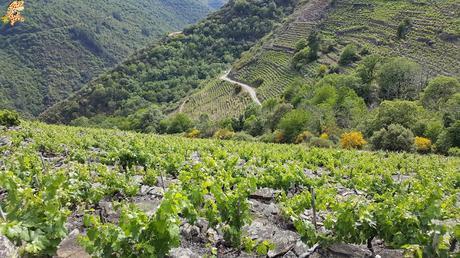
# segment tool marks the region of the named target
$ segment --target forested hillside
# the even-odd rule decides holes
[[[101,1],[35,0],[26,2],[24,14],[26,21],[13,27],[5,25],[0,32],[0,107],[17,109],[28,115],[37,115],[50,105],[67,97],[96,75],[113,66],[137,49],[151,44],[166,33],[181,30],[186,24],[191,24],[204,17],[211,10],[206,1],[196,0],[163,0],[145,1],[132,0],[122,1],[111,0]],[[8,0],[0,0],[0,8],[5,11]],[[214,9],[223,3],[214,1],[209,3]]]
[[[157,105],[161,107],[161,111],[168,112],[168,108],[177,108],[176,103],[206,80],[218,76],[228,64],[239,58],[241,53],[249,49],[261,38],[271,31],[280,20],[292,11],[297,1],[269,0],[232,1],[217,12],[193,26],[189,27],[182,33],[171,35],[155,46],[141,50],[118,67],[94,80],[89,85],[67,100],[56,105],[44,113],[42,117],[45,121],[67,123],[78,118],[85,120],[90,117],[90,123],[105,125],[116,125],[122,128],[132,128],[132,121],[138,119],[148,119],[150,113],[156,113]]]

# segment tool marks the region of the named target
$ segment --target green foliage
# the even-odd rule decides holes
[[[439,76],[429,81],[428,85],[423,92],[421,97],[421,101],[425,108],[436,110],[440,110],[451,97],[455,94],[460,92],[460,82],[456,79],[452,77],[443,76]]]
[[[180,231],[179,233],[180,220],[179,213],[183,211],[188,205],[188,200],[179,192],[170,189],[167,193],[160,206],[153,216],[149,218],[146,214],[136,208],[134,205],[122,207],[120,216],[119,225],[108,223],[101,223],[98,217],[88,216],[84,217],[85,226],[88,228],[86,236],[81,237],[81,242],[89,253],[95,256],[102,257],[165,257],[171,249],[180,245]]]
[[[290,11],[294,1],[284,1],[273,7],[271,0],[256,1],[252,0],[225,5],[222,9],[196,24],[185,29],[180,37],[166,37],[160,42],[151,47],[140,50],[134,56],[92,82],[72,97],[47,110],[42,116],[45,121],[67,123],[79,117],[84,116],[90,118],[98,114],[109,116],[115,114],[126,114],[126,104],[131,98],[140,97],[144,100],[139,108],[143,108],[150,103],[156,103],[164,111],[171,109],[170,103],[175,103],[188,95],[206,80],[218,76],[225,68],[228,63],[237,58],[271,30],[276,22],[280,20]],[[71,103],[77,104],[71,110],[64,108]],[[248,6],[241,10],[241,5]]]
[[[20,123],[19,116],[17,112],[9,110],[1,110],[0,108],[0,125],[8,127],[14,126],[18,126]]]
[[[294,142],[296,137],[307,128],[308,124],[310,120],[310,115],[307,111],[301,110],[294,110],[285,114],[279,123],[277,127],[283,132],[286,142]]]
[[[185,25],[192,23],[206,16],[210,10],[205,4],[197,0],[138,1],[134,0],[120,1],[110,0],[106,2],[75,0],[49,2],[26,1],[26,8],[24,14],[26,21],[14,27],[4,26],[0,33],[0,50],[2,74],[9,74],[4,78],[0,92],[0,108],[8,108],[15,109],[29,116],[37,116],[49,106],[68,97],[101,72],[116,65],[136,49],[147,45],[163,36],[164,33],[181,30]],[[2,10],[7,2],[2,1]]]
[[[393,124],[398,124],[404,127],[409,128],[413,127],[417,122],[420,115],[420,108],[415,102],[407,101],[396,100],[394,101],[383,101],[374,114],[375,114],[375,117],[371,118],[370,124],[366,126],[367,135],[370,136],[369,134],[373,131],[377,131],[381,128],[386,128]]]
[[[397,30],[397,37],[400,38],[398,39],[405,38],[407,34],[408,34],[410,30],[412,25],[410,19],[407,19],[407,18],[399,24]]]
[[[165,127],[165,132],[172,134],[185,132],[192,128],[193,126],[193,122],[186,114],[182,113],[179,113],[169,118],[162,123],[162,126]]]
[[[197,140],[168,136],[149,135],[112,130],[54,126],[24,121],[20,130],[3,130],[0,136],[11,139],[11,145],[0,147],[10,153],[0,158],[4,170],[0,175],[0,187],[2,194],[0,201],[0,234],[5,235],[21,248],[25,255],[53,256],[59,243],[66,235],[65,223],[77,214],[83,214],[86,235],[80,237],[81,243],[91,255],[99,257],[164,257],[170,249],[180,244],[179,226],[184,222],[192,224],[199,218],[206,218],[210,228],[221,230],[225,236],[225,244],[265,254],[272,246],[269,239],[253,241],[247,238],[245,228],[253,216],[248,197],[258,188],[267,187],[279,191],[278,202],[284,216],[292,222],[296,230],[309,245],[318,243],[322,246],[337,242],[362,244],[374,238],[381,239],[390,247],[414,250],[427,257],[449,257],[452,243],[457,239],[459,209],[456,205],[458,192],[458,158],[433,155],[417,155],[405,153],[389,153],[310,148],[301,145],[267,144],[248,142]],[[150,217],[134,206],[130,197],[139,194],[140,188],[134,177],[141,178],[142,184],[152,184],[159,171],[174,173],[177,179],[167,187],[159,207]],[[97,212],[98,203],[103,199],[110,202],[121,214],[117,222],[106,221],[104,215]],[[319,218],[324,218],[315,230],[310,218],[304,218],[311,210],[313,202]],[[141,157],[130,166],[122,168],[121,157]],[[61,157],[57,162],[52,159],[41,159],[42,155]],[[215,251],[215,245],[211,245],[212,253],[217,256],[226,255]],[[190,156],[195,152],[199,160]],[[138,170],[139,163],[146,167]]]
[[[358,51],[356,46],[353,44],[348,44],[343,50],[340,56],[339,63],[339,64],[344,65],[348,65],[358,60],[359,60],[359,56],[357,52]]]
[[[417,98],[418,94],[421,90],[421,83],[420,79],[421,67],[416,63],[404,58],[395,58],[382,65],[378,77],[378,82],[380,89],[379,95],[381,99],[386,100],[400,99],[413,100]]]
[[[386,128],[382,128],[381,130],[374,132],[374,133],[371,139],[371,142],[374,148],[378,150],[399,151],[407,151],[409,152],[414,150],[414,137],[413,133],[409,130],[398,124],[391,124]]]

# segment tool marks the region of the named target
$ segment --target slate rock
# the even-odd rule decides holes
[[[174,258],[200,258],[200,255],[199,255],[195,253],[190,249],[188,248],[184,248],[181,247],[172,249],[171,250],[169,253],[169,257]]]
[[[64,240],[62,240],[58,247],[57,252],[55,257],[58,258],[91,258],[91,257],[78,243],[78,237],[80,233],[78,229],[74,229]]]
[[[18,251],[15,245],[6,237],[2,235],[0,235],[0,257],[3,258],[15,258],[19,257],[18,255]]]

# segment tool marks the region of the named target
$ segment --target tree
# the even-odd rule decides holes
[[[412,151],[414,148],[414,136],[412,132],[408,129],[398,124],[392,124],[387,128],[383,128],[379,131],[374,132],[374,134],[371,139],[371,142],[375,150],[376,149],[392,151]]]
[[[414,102],[408,101],[394,100],[396,101],[385,101],[381,104],[377,110],[377,115],[374,124],[375,129],[379,129],[385,127],[387,127],[392,124],[399,124],[407,128],[411,128],[417,121],[420,107]]]
[[[294,142],[295,138],[303,131],[305,130],[307,126],[310,119],[310,114],[302,110],[292,110],[283,117],[278,125],[278,129],[280,129],[284,136],[284,140],[287,142]]]
[[[456,79],[452,77],[442,76],[438,76],[433,79],[429,82],[422,95],[421,100],[424,107],[435,110],[439,110],[447,101],[453,95],[460,92],[460,82]]]
[[[421,89],[421,84],[420,77],[421,69],[419,65],[405,58],[395,58],[384,64],[381,68],[378,77],[378,84],[380,88],[379,93],[379,97],[384,100],[403,99],[408,100],[412,100],[416,99]]]
[[[245,120],[244,125],[244,127],[243,127],[246,132],[253,136],[258,136],[264,133],[264,124],[261,118],[254,115],[251,116]]]
[[[358,60],[359,58],[358,54],[357,53],[357,47],[353,44],[348,44],[344,49],[341,54],[339,61],[339,64],[344,65],[348,65]]]
[[[460,146],[460,120],[458,120],[440,134],[437,141],[436,142],[436,147],[437,151],[443,153],[447,153],[450,148],[459,148]]]
[[[167,132],[170,134],[186,132],[187,131],[193,127],[193,122],[186,114],[182,113],[178,113],[169,119],[168,122]]]

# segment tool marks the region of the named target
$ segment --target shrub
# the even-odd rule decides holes
[[[371,142],[374,148],[374,149],[378,149],[392,151],[412,151],[414,147],[414,136],[411,130],[407,129],[399,124],[391,124],[387,129],[383,128],[379,131],[375,131],[371,139]]]
[[[234,132],[227,129],[220,129],[215,132],[213,137],[218,139],[225,140],[231,139],[235,134]]]
[[[282,132],[284,136],[284,141],[289,142],[294,142],[296,136],[300,134],[306,127],[310,119],[310,114],[302,110],[294,110],[289,112],[283,117],[278,125],[278,127]]]
[[[351,132],[342,134],[341,136],[340,143],[343,149],[362,149],[363,146],[367,144],[367,142],[365,141],[362,133],[357,131],[353,131]]]
[[[304,142],[309,142],[309,141],[313,136],[313,134],[312,133],[308,131],[305,131],[303,132],[296,137],[295,143],[298,144]]]
[[[451,156],[456,157],[460,157],[460,148],[456,147],[452,147],[454,148],[450,148],[448,151],[448,155]]]
[[[232,140],[239,141],[254,141],[254,137],[249,134],[242,132],[238,132],[237,134],[236,132],[232,138]]]
[[[432,143],[430,139],[422,137],[415,137],[415,146],[417,151],[421,153],[427,153],[431,151]]]
[[[187,133],[186,133],[185,137],[190,138],[197,138],[199,137],[201,133],[198,129],[194,128],[192,129]]]
[[[333,145],[334,144],[330,141],[329,140],[317,137],[312,137],[310,140],[309,145],[314,147],[327,148],[331,148]]]
[[[0,110],[0,125],[8,127],[14,126],[18,126],[20,123],[19,116],[17,112],[8,110]]]
[[[410,20],[408,19],[406,19],[400,23],[397,30],[397,37],[400,39],[405,37],[410,30],[410,29],[412,25]]]
[[[326,140],[329,140],[329,135],[326,133],[322,133],[319,138]]]
[[[342,52],[342,53],[339,60],[339,64],[343,65],[347,65],[358,60],[359,58],[358,54],[357,53],[357,49],[355,45],[351,44],[350,44],[346,46]]]

